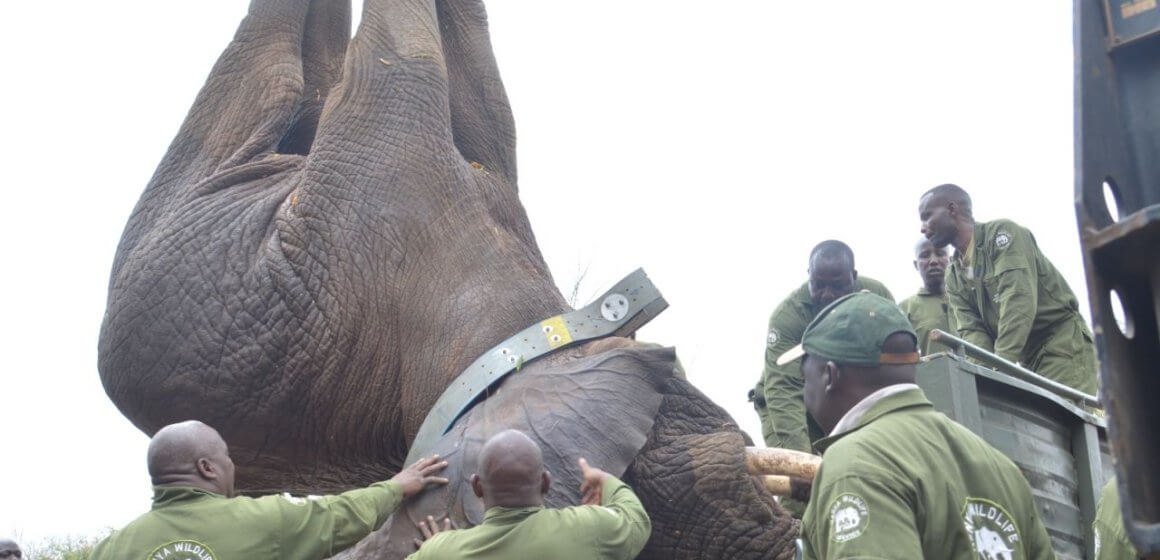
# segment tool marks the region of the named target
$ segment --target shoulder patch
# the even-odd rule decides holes
[[[767,342],[769,346],[775,345],[779,339],[779,335],[776,329],[771,329],[768,334],[767,338]]]
[[[177,540],[158,547],[152,551],[146,556],[145,560],[218,560],[218,556],[206,545],[196,541],[190,540]]]
[[[995,245],[997,249],[1004,249],[1010,244],[1011,240],[1010,234],[1003,230],[998,231],[994,238]]]
[[[830,527],[830,537],[834,542],[842,543],[855,539],[863,534],[869,524],[869,511],[865,500],[856,494],[845,493],[838,496],[832,503],[829,509]]]
[[[987,499],[968,497],[963,507],[963,518],[964,526],[972,546],[981,558],[991,558],[1013,560],[1023,558],[1019,531],[1012,518],[1001,505]]]

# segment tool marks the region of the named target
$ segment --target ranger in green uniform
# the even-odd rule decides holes
[[[946,247],[936,248],[924,237],[916,244],[914,266],[922,278],[923,286],[915,295],[900,302],[899,306],[903,310],[918,336],[920,350],[924,356],[941,348],[938,344],[932,345],[928,339],[930,331],[937,329],[954,334],[950,326],[950,314],[944,291],[945,273],[949,263]]]
[[[770,317],[765,355],[765,366],[755,396],[763,397],[764,404],[755,402],[763,423],[763,436],[767,446],[813,452],[811,442],[823,435],[808,419],[802,397],[802,379],[799,365],[795,362],[783,365],[776,364],[778,357],[799,343],[806,327],[821,309],[841,296],[860,290],[868,290],[893,301],[893,297],[884,285],[875,280],[859,276],[855,267],[853,251],[842,241],[827,240],[814,247],[810,254],[808,268],[809,280],[781,302]]]
[[[919,210],[923,234],[938,248],[952,243],[957,251],[947,281],[948,300],[961,337],[1008,360],[1019,363],[1048,378],[1092,395],[1097,394],[1096,361],[1091,332],[1079,312],[1076,298],[1063,277],[1040,250],[1031,232],[1009,220],[975,223],[969,195],[957,185],[943,184],[930,190],[921,198]]]
[[[972,560],[983,558],[1018,560],[1054,558],[1047,532],[1037,516],[1029,485],[1012,462],[973,433],[935,410],[916,383],[917,338],[900,309],[891,301],[869,293],[855,293],[830,304],[807,328],[802,343],[778,360],[784,364],[801,357],[806,407],[829,435],[816,443],[824,458],[815,480],[802,526],[805,558],[872,558]]]
[[[214,429],[195,420],[163,427],[151,440],[148,452],[148,466],[154,487],[153,509],[99,543],[92,552],[91,560],[216,560],[239,559],[261,560],[320,559],[329,557],[358,542],[385,522],[405,498],[419,493],[428,484],[446,484],[446,479],[432,476],[447,465],[436,457],[424,459],[405,469],[389,481],[334,496],[306,499],[278,496],[257,498],[231,497],[234,492],[234,467],[225,442]]]
[[[1106,484],[1102,491],[1093,525],[1095,537],[1095,560],[1138,560],[1140,556],[1128,538],[1124,528],[1119,496],[1114,476]]]
[[[540,560],[593,559],[632,559],[642,550],[651,533],[650,521],[640,502],[629,487],[604,471],[590,467],[582,457],[579,462],[584,479],[580,489],[584,505],[559,509],[543,508],[543,497],[550,489],[551,479],[543,464],[541,450],[535,442],[517,430],[506,430],[490,438],[479,453],[479,471],[471,480],[474,493],[483,500],[486,509],[482,524],[469,529],[449,530],[449,521],[441,530],[430,517],[420,527],[426,540],[411,558],[420,560],[469,558],[478,560],[523,558]]]

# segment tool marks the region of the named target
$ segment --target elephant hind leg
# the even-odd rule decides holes
[[[299,105],[291,124],[279,142],[277,153],[307,155],[315,136],[323,106],[332,88],[341,79],[345,53],[350,41],[351,25],[351,13],[350,0],[313,0],[307,14],[301,42],[303,89]]]
[[[491,46],[486,11],[481,0],[438,0],[437,9],[449,80],[449,98],[454,143],[464,158],[504,177],[513,188],[516,184],[515,127],[510,107]]]
[[[342,63],[350,36],[350,0],[254,0],[230,43],[219,57],[146,191],[147,198],[172,202],[207,177],[253,162],[280,148],[287,153],[306,153],[313,138],[320,111],[331,88],[341,77]]]

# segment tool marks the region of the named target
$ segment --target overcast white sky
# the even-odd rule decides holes
[[[489,4],[494,46],[516,117],[519,137],[520,191],[544,254],[562,291],[568,292],[583,267],[582,305],[639,265],[645,268],[672,306],[640,333],[643,339],[675,345],[693,381],[760,441],[756,418],[744,396],[761,371],[768,314],[781,299],[804,280],[807,252],[820,239],[840,238],[855,248],[859,272],[885,282],[899,299],[919,287],[910,250],[918,235],[917,196],[935,183],[956,182],[972,192],[979,218],[1009,217],[1029,227],[1087,308],[1072,200],[1072,61],[1070,1],[713,2],[593,0],[582,4],[496,0]],[[26,541],[120,526],[148,508],[149,486],[144,466],[145,439],[108,402],[96,373],[96,346],[113,252],[128,215],[206,76],[246,10],[245,0],[73,2],[8,4],[0,32],[6,74],[0,100],[7,109],[0,145],[7,213],[0,226],[6,248],[0,291],[7,299],[0,327],[0,534],[21,533]]]

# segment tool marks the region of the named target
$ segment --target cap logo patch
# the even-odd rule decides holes
[[[769,346],[775,345],[779,338],[778,331],[771,329],[768,334],[767,338],[767,342]]]
[[[831,531],[831,537],[835,542],[842,543],[852,540],[863,534],[869,523],[869,512],[865,500],[856,494],[846,493],[838,496],[831,506],[829,512]]]
[[[991,558],[1005,560],[1015,560],[1022,557],[1019,531],[1009,514],[997,503],[981,498],[967,498],[963,511],[964,528],[969,536],[972,546],[981,558]]]
[[[1010,244],[1011,240],[1010,236],[1006,231],[1001,231],[996,234],[994,239],[996,248],[1000,249],[1004,249]]]

